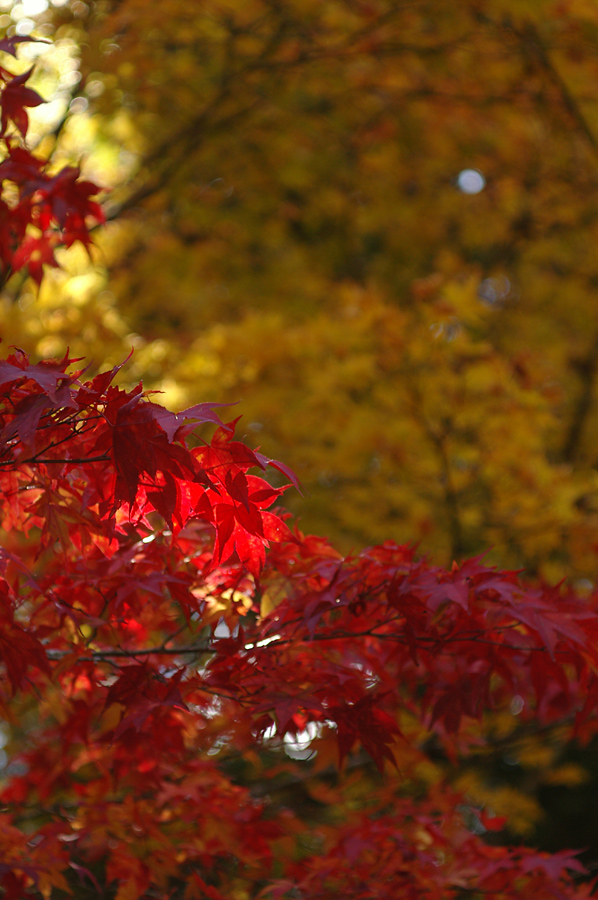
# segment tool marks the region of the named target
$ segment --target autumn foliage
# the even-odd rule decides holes
[[[26,85],[33,69],[17,76],[0,65],[0,82],[2,86],[2,108],[0,120],[0,137],[3,141],[4,157],[0,164],[0,183],[3,195],[0,199],[0,283],[5,283],[11,275],[25,267],[37,283],[41,283],[44,265],[57,266],[53,251],[58,245],[71,246],[76,240],[89,245],[90,239],[86,220],[91,216],[98,222],[104,222],[104,214],[99,204],[89,199],[99,191],[96,185],[79,179],[79,169],[65,166],[56,176],[48,173],[48,161],[35,156],[18,137],[25,138],[29,127],[27,108],[35,107],[43,102],[39,94]],[[29,38],[11,37],[0,41],[0,51],[16,56],[16,46]],[[12,190],[12,199],[3,199]],[[9,129],[11,124],[15,127],[17,134]]]
[[[279,505],[285,490],[300,488],[289,468],[237,439],[228,409],[204,402],[173,414],[139,387],[119,387],[120,365],[89,378],[77,358],[36,362],[14,347],[0,364],[0,474],[2,509],[0,656],[3,668],[0,702],[7,758],[0,785],[0,885],[8,899],[79,897],[290,900],[294,898],[536,898],[540,900],[590,897],[593,886],[574,849],[552,855],[502,841],[509,820],[455,788],[452,771],[513,736],[559,727],[563,737],[588,742],[595,733],[598,695],[598,611],[596,597],[584,599],[565,586],[527,585],[516,572],[496,570],[479,557],[442,569],[391,540],[344,558],[323,538],[303,534]],[[88,242],[88,227],[103,214],[90,198],[98,190],[72,172],[30,177],[20,163],[28,152],[10,128],[3,133],[7,179],[20,189],[4,205],[3,265],[42,271],[21,249],[29,242]],[[10,119],[23,135],[32,95],[2,69]]]

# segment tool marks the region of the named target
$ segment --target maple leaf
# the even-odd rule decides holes
[[[173,413],[161,406],[150,404],[154,410],[154,419],[160,426],[167,436],[169,441],[186,437],[198,424],[207,423],[215,424],[224,429],[224,425],[218,415],[214,412],[215,408],[233,405],[226,403],[198,403],[178,413]]]
[[[187,706],[182,699],[179,686],[183,672],[182,670],[167,680],[155,669],[150,666],[146,659],[145,663],[125,666],[116,682],[109,688],[105,702],[105,709],[114,703],[123,706],[125,711],[114,733],[114,741],[130,729],[140,731],[152,713],[157,710],[168,707],[187,710]]]
[[[21,900],[27,888],[27,883],[30,879],[36,886],[39,882],[39,873],[36,868],[25,864],[13,866],[5,863],[0,863],[0,882],[3,888],[5,897],[9,900]]]
[[[38,214],[39,225],[44,230],[48,227],[53,219],[58,225],[63,243],[69,248],[76,240],[87,246],[91,240],[86,223],[88,217],[94,218],[99,224],[105,222],[105,214],[100,204],[89,199],[102,191],[94,182],[79,180],[80,172],[79,168],[66,166],[56,175],[37,187],[38,194],[44,202]]]
[[[37,363],[30,363],[28,356],[21,351],[17,351],[5,360],[0,361],[0,388],[13,383],[22,379],[30,379],[34,382],[55,402],[59,402],[57,391],[71,380],[64,375],[71,361],[66,356],[62,361],[48,360]],[[60,402],[64,402],[64,396],[60,397]]]
[[[24,138],[27,134],[28,126],[28,117],[24,107],[36,107],[44,102],[38,93],[25,85],[33,71],[33,67],[20,75],[12,77],[5,85],[0,96],[1,113],[0,118],[0,137],[4,136],[9,121],[13,121]]]
[[[496,816],[488,814],[484,809],[478,813],[478,817],[483,827],[488,831],[494,832],[503,830],[508,821],[508,817],[504,816]]]
[[[265,549],[271,541],[295,540],[282,518],[262,510],[264,506],[269,506],[282,490],[274,489],[261,479],[238,471],[234,477],[231,472],[227,472],[224,480],[228,495],[234,502],[215,502],[213,507],[216,538],[214,549],[214,566],[227,561],[235,551],[241,562],[254,576],[258,577],[265,561]]]
[[[43,646],[38,639],[15,622],[10,615],[8,608],[4,608],[0,621],[0,657],[4,663],[11,686],[13,694],[22,688],[25,682],[27,673],[30,667],[34,667],[49,675],[50,671],[48,660]]]
[[[122,844],[117,844],[112,850],[109,856],[106,868],[106,878],[109,885],[116,881],[115,900],[137,900],[145,894],[150,884],[149,867],[133,853],[129,846]]]
[[[9,144],[7,157],[0,163],[0,181],[8,180],[13,182],[19,186],[21,198],[25,197],[35,192],[39,187],[45,183],[45,177],[42,173],[46,163],[43,159],[36,157],[25,148],[14,144]],[[12,207],[9,219],[14,221],[16,209]]]
[[[400,735],[400,731],[392,717],[378,707],[383,696],[371,693],[362,697],[352,705],[329,707],[325,715],[338,725],[339,766],[343,761],[358,739],[379,770],[382,772],[384,760],[388,760],[392,765],[396,765],[395,758],[390,748],[396,735]]]
[[[115,411],[109,405],[106,410],[106,416],[112,430],[112,452],[117,474],[115,490],[115,504],[124,499],[132,507],[135,502],[139,486],[144,476],[149,476],[149,488],[160,507],[160,511],[171,525],[176,506],[177,496],[175,480],[193,480],[199,473],[193,456],[180,444],[171,443],[159,423],[160,411],[154,404],[143,403],[138,393],[120,404]],[[162,489],[161,497],[158,501],[156,488],[159,483]],[[162,481],[157,483],[158,472],[162,474]]]
[[[557,880],[567,869],[584,875],[588,871],[583,864],[577,858],[578,852],[563,850],[551,854],[530,852],[528,855],[524,856],[520,863],[522,871],[527,872],[539,869],[546,873],[552,879]]]
[[[123,362],[104,372],[97,374],[91,381],[87,382],[80,386],[76,394],[76,400],[80,408],[83,408],[97,402],[107,390],[115,377],[132,356],[132,349],[129,354]]]
[[[56,241],[55,236],[47,236],[43,235],[40,237],[28,236],[14,254],[12,258],[12,267],[15,272],[26,266],[32,278],[40,285],[43,277],[43,266],[48,265],[55,268],[60,267],[54,256]]]

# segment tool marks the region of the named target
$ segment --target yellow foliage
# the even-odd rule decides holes
[[[544,783],[551,785],[561,785],[567,787],[576,787],[584,784],[588,782],[590,778],[589,773],[579,765],[571,763],[556,767],[547,773],[544,779]]]

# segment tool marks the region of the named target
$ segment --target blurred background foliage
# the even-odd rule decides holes
[[[69,350],[103,368],[135,351],[125,377],[163,391],[165,403],[181,407],[200,400],[237,401],[244,438],[294,467],[306,493],[287,500],[305,530],[328,535],[344,551],[388,538],[415,543],[438,564],[486,551],[491,562],[555,582],[566,577],[581,593],[593,591],[598,537],[598,253],[598,9],[592,0],[419,0],[166,0],[160,4],[139,0],[0,0],[0,28],[52,39],[20,50],[23,68],[38,60],[37,87],[53,103],[38,109],[30,142],[105,186],[109,225],[99,230],[92,261],[77,247],[62,254],[63,271],[50,271],[40,290],[20,275],[11,279],[1,299],[0,324],[3,340],[46,358]],[[539,792],[553,797],[596,776],[578,758],[570,759],[556,737],[514,735],[495,719],[497,757],[458,775],[475,795],[510,815],[516,835],[529,836],[540,816]],[[590,823],[586,786],[578,794],[577,822]]]
[[[596,236],[598,13],[588,2],[387,2],[383,0],[238,0],[149,4],[140,0],[2,1],[2,25],[52,38],[53,44],[23,47],[23,54],[39,58],[39,89],[54,100],[38,120],[40,150],[53,153],[57,164],[82,162],[85,173],[106,186],[110,225],[100,233],[93,265],[80,249],[65,254],[65,272],[50,272],[39,295],[20,277],[10,284],[1,308],[4,340],[49,357],[70,350],[100,364],[119,361],[134,346],[130,376],[165,391],[167,403],[183,405],[201,399],[239,401],[246,437],[294,466],[307,492],[289,501],[306,530],[327,534],[345,551],[388,538],[415,543],[443,564],[489,548],[491,560],[549,578],[593,579],[598,518],[595,385],[598,338]]]

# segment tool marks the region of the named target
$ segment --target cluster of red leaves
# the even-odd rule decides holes
[[[92,182],[80,180],[79,168],[67,166],[53,176],[48,173],[49,162],[34,155],[25,145],[29,124],[27,109],[40,105],[43,101],[39,94],[27,85],[33,68],[17,76],[0,65],[0,155],[0,272],[3,283],[12,274],[26,267],[34,280],[41,284],[44,265],[57,266],[53,251],[59,246],[69,247],[78,240],[86,246],[90,244],[89,225],[90,219],[100,223],[105,219],[102,207],[91,198],[101,190]],[[16,44],[34,39],[25,37],[13,37],[0,40],[0,52],[16,56]]]
[[[466,896],[470,895],[497,898],[519,898],[523,896],[567,897],[558,884],[566,869],[583,873],[583,868],[573,854],[561,853],[550,856],[527,849],[508,849],[487,845],[467,831],[457,810],[461,797],[447,794],[434,801],[399,800],[392,811],[384,810],[373,816],[371,810],[356,823],[335,827],[326,857],[312,857],[289,868],[292,877],[273,883],[260,896],[269,900],[292,897],[294,890],[310,900],[329,900],[333,897],[403,898],[409,900]],[[588,887],[576,897],[590,896]],[[372,891],[372,873],[376,874]]]
[[[119,367],[86,381],[67,359],[33,364],[18,350],[0,364],[0,484],[4,497],[2,512],[0,655],[6,678],[0,696],[2,718],[10,725],[9,762],[1,786],[0,882],[8,898],[48,896],[53,890],[96,894],[111,885],[119,900],[151,896],[210,897],[443,897],[480,889],[487,898],[582,898],[591,892],[571,879],[582,867],[570,853],[553,856],[487,844],[467,827],[459,808],[469,802],[437,783],[426,799],[413,798],[393,766],[411,754],[421,764],[431,737],[455,760],[479,740],[485,712],[508,709],[514,694],[522,699],[521,720],[541,724],[569,721],[584,735],[593,734],[598,662],[598,613],[593,603],[554,589],[525,587],[514,573],[496,571],[473,559],[447,572],[416,559],[410,549],[389,543],[344,560],[324,540],[290,531],[276,507],[284,467],[247,447],[208,403],[174,414],[134,390],[114,386]],[[316,762],[306,768],[306,789],[315,802],[330,806],[329,817],[312,824],[275,796],[300,779],[300,764],[287,763],[283,748],[310,729]],[[371,780],[367,804],[356,805],[336,767],[363,766],[366,753],[385,777]],[[489,830],[502,828],[503,822],[480,810],[480,822]],[[207,425],[216,429],[210,441],[197,433]]]

